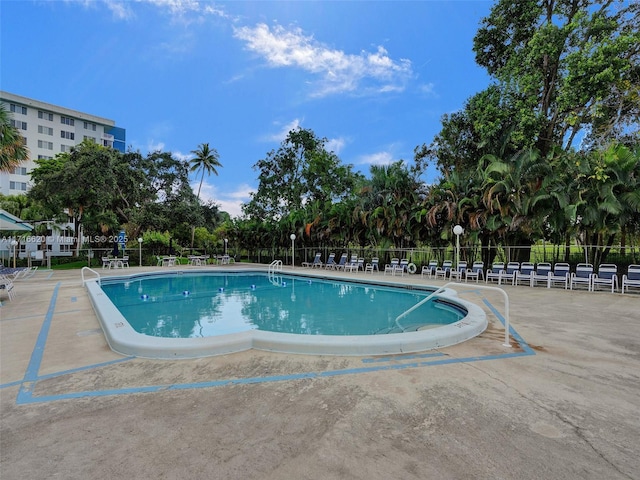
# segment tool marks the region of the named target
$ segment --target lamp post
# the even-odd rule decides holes
[[[224,253],[225,257],[227,254],[227,250],[228,240],[226,237],[224,240]]]
[[[295,264],[294,258],[294,254],[295,250],[294,245],[296,237],[296,235],[292,233],[290,236],[290,237],[292,244],[292,268],[294,268]]]
[[[13,249],[13,267],[15,270],[16,266],[16,252],[18,243],[16,240],[12,240],[11,243],[11,245]]]
[[[455,225],[453,229],[453,233],[456,235],[456,271],[459,267],[460,245],[460,240],[459,242],[460,235],[464,232],[463,227],[459,225]]]
[[[141,237],[140,236],[137,240],[139,244],[139,265],[141,268],[142,264],[142,251],[141,246],[142,248],[143,238]]]

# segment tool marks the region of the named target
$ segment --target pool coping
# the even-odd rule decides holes
[[[108,344],[113,351],[123,355],[159,359],[185,359],[228,354],[253,349],[275,352],[300,354],[353,356],[413,353],[455,345],[480,335],[488,326],[487,316],[482,308],[458,297],[456,290],[448,289],[436,296],[449,302],[460,305],[467,310],[467,316],[451,324],[429,329],[410,332],[379,335],[358,335],[350,336],[290,334],[253,330],[216,336],[184,339],[152,337],[136,332],[102,290],[99,277],[85,280],[85,287]],[[362,284],[372,284],[389,287],[431,291],[438,288],[430,286],[403,285],[396,282],[387,282],[378,278],[370,279],[359,277],[328,277],[319,272],[307,271],[286,271],[278,274],[317,278],[324,278]],[[268,273],[268,268],[230,268],[216,268],[215,272],[209,269],[163,270],[112,277],[108,279],[135,279],[141,277],[205,273]]]

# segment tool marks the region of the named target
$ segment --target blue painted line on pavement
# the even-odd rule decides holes
[[[518,333],[510,325],[510,334],[522,346],[522,351],[482,356],[475,356],[460,358],[453,358],[441,352],[363,358],[362,362],[376,365],[338,370],[314,372],[303,372],[295,374],[216,380],[192,383],[133,387],[91,391],[72,392],[56,395],[45,395],[34,397],[32,393],[37,381],[116,364],[134,359],[136,357],[129,357],[40,376],[38,376],[42,361],[43,354],[57,300],[60,282],[54,289],[49,307],[23,380],[0,385],[0,388],[21,385],[16,401],[20,405],[82,398],[149,393],[164,391],[209,388],[233,385],[246,385],[334,377],[384,371],[402,370],[412,368],[493,360],[513,358],[522,356],[535,355],[535,353]],[[484,299],[485,304],[504,325],[506,321],[490,302]],[[404,362],[417,359],[421,361]]]

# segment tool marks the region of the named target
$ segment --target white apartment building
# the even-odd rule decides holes
[[[0,195],[17,195],[26,193],[31,187],[30,174],[31,170],[36,167],[34,160],[45,158],[53,158],[57,153],[66,152],[85,139],[125,152],[126,130],[116,126],[113,120],[51,104],[6,92],[0,90],[0,100],[8,113],[12,124],[22,134],[29,151],[29,159],[10,173],[0,172]],[[52,226],[45,237],[27,236],[20,238],[17,247],[11,244],[17,239],[4,235],[0,237],[0,261],[5,261],[13,255],[19,258],[43,259],[42,250],[47,249],[47,256],[67,256],[71,254],[73,225],[69,224],[63,226],[62,232]]]
[[[115,121],[108,119],[6,92],[0,90],[0,100],[9,114],[13,126],[17,128],[25,140],[30,153],[29,160],[9,173],[0,172],[0,193],[4,195],[13,195],[25,193],[30,189],[30,172],[36,166],[34,159],[53,158],[57,153],[65,152],[85,139],[125,152],[126,130],[115,126]]]

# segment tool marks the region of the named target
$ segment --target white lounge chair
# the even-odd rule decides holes
[[[532,275],[531,282],[531,286],[534,287],[539,283],[543,283],[547,287],[549,282],[549,277],[551,273],[552,269],[551,263],[547,262],[539,262],[536,266],[536,268]]]
[[[484,281],[484,261],[474,261],[471,268],[465,271],[465,282],[470,279],[475,280],[477,284],[481,276]]]
[[[321,256],[321,252],[317,252],[315,255],[314,260],[311,262],[302,262],[302,266],[304,267],[308,267],[312,268],[317,267],[321,267],[322,265]]]
[[[340,258],[339,262],[335,264],[332,268],[335,270],[344,270],[347,262],[347,253],[343,253]]]
[[[520,269],[515,272],[515,276],[513,282],[514,285],[526,284],[531,287],[532,285],[535,268],[534,264],[530,262],[521,262]]]
[[[516,273],[519,270],[520,266],[519,262],[508,262],[506,268],[500,273],[498,281],[498,285],[501,285],[504,281],[504,283],[508,282],[512,285],[514,285]]]
[[[640,288],[640,265],[634,264],[629,265],[627,273],[623,275],[621,285],[621,293],[624,294],[625,292],[625,287],[628,291],[629,288]]]
[[[334,269],[332,268],[336,265],[335,258],[335,253],[330,253],[329,257],[326,264],[324,265],[325,269]]]
[[[448,277],[452,267],[452,263],[454,263],[450,260],[445,260],[442,265],[442,266],[437,268],[435,272],[435,278],[437,279],[441,277],[444,280]]]
[[[379,273],[379,258],[377,257],[373,257],[371,263],[367,263],[364,271],[373,274],[374,270]]]
[[[390,264],[386,264],[385,266],[384,275],[388,273],[392,274],[392,276],[395,272],[395,268],[399,265],[400,259],[398,258],[392,258]]]
[[[504,270],[505,266],[504,262],[493,262],[491,269],[488,269],[485,276],[485,283],[489,283],[489,280],[493,281],[496,280],[500,285],[501,280]]]
[[[429,265],[423,265],[421,271],[421,277],[428,276],[428,278],[430,278],[435,275],[435,273],[438,267],[438,261],[436,260],[430,260],[428,264]]]
[[[554,265],[552,270],[548,277],[547,286],[549,288],[556,285],[563,285],[566,290],[568,287],[570,275],[570,264],[562,262],[559,262]]]
[[[15,294],[14,289],[14,284],[12,280],[8,277],[5,275],[0,275],[0,290],[6,291],[9,299],[11,302],[13,299]]]
[[[580,285],[586,286],[588,291],[592,291],[592,285],[593,265],[586,263],[579,263],[576,267],[576,271],[571,273],[569,283],[570,290],[573,290],[574,286],[578,287]]]
[[[344,264],[343,268],[346,273],[347,269],[348,271],[353,272],[355,269],[357,272],[358,266],[358,259],[357,255],[352,255],[349,261]]]
[[[591,283],[592,291],[595,291],[597,287],[604,286],[611,287],[611,293],[613,293],[617,290],[618,286],[617,266],[614,264],[601,264],[598,268],[598,272],[593,274]]]
[[[450,280],[454,280],[455,279],[460,282],[461,281],[464,274],[467,269],[467,262],[465,261],[460,261],[455,269],[451,269],[449,274]]]

